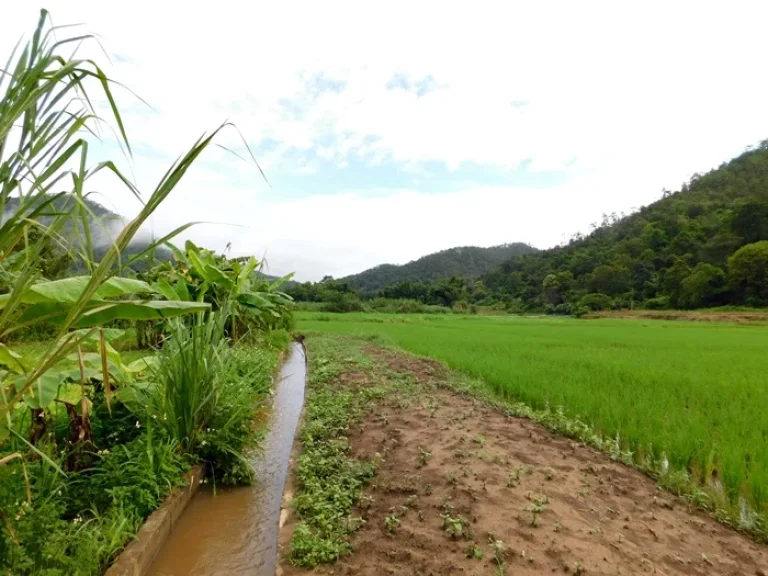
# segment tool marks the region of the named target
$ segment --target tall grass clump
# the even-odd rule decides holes
[[[194,448],[199,441],[200,431],[211,422],[220,398],[217,376],[221,369],[229,347],[224,338],[225,314],[218,312],[204,317],[199,315],[192,324],[179,320],[173,321],[170,327],[170,335],[160,351],[155,376],[156,384],[150,396],[152,412],[168,435],[179,443],[186,451]]]
[[[225,334],[229,323],[229,303],[215,312],[195,317],[194,322],[178,320],[173,322],[170,335],[159,354],[153,385],[149,392],[149,426],[157,423],[167,437],[172,439],[184,451],[205,464],[214,481],[232,485],[247,484],[253,480],[253,470],[247,455],[262,431],[253,428],[253,412],[259,402],[268,397],[277,356],[287,343],[287,332],[265,333],[255,346],[244,342],[234,347]]]

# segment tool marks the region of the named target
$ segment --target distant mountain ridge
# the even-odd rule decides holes
[[[538,252],[536,248],[524,243],[510,243],[486,248],[473,246],[455,247],[427,255],[403,265],[383,264],[354,275],[350,275],[340,279],[351,287],[364,293],[374,293],[387,286],[403,281],[414,282],[430,282],[459,275],[469,279],[478,278],[507,260],[516,256]]]

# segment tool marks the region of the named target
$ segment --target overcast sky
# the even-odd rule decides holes
[[[353,273],[382,262],[403,263],[434,251],[459,245],[491,245],[522,240],[542,249],[563,242],[605,213],[627,211],[660,198],[662,187],[675,190],[696,171],[707,171],[768,136],[768,77],[765,72],[764,45],[767,2],[437,2],[168,2],[48,1],[55,24],[85,23],[84,30],[98,33],[111,62],[93,45],[82,52],[103,61],[111,76],[142,96],[151,109],[124,91],[119,96],[134,154],[130,167],[138,186],[148,194],[172,161],[206,131],[229,119],[237,125],[268,176],[267,186],[255,166],[219,149],[209,151],[152,219],[157,234],[187,221],[219,222],[196,227],[190,236],[211,248],[222,249],[230,242],[234,254],[266,255],[271,273],[294,271],[301,280]],[[40,6],[27,0],[4,5],[0,29],[0,58],[4,63],[15,40],[33,29]],[[113,180],[91,182],[105,205],[130,217],[138,206]],[[108,135],[93,157],[121,157]],[[218,142],[242,151],[237,131],[227,130]]]

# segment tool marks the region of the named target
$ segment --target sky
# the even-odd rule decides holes
[[[764,72],[764,24],[768,19],[766,2],[427,2],[191,2],[135,0],[129,3],[48,0],[46,5],[56,25],[82,23],[82,28],[58,31],[59,37],[78,32],[96,32],[100,41],[83,44],[78,54],[96,59],[112,78],[131,90],[114,87],[134,154],[124,155],[108,128],[92,146],[91,161],[115,158],[147,196],[173,161],[205,133],[231,122],[217,137],[218,146],[208,150],[152,218],[150,229],[156,236],[188,221],[201,222],[186,235],[206,247],[265,258],[272,274],[295,272],[298,280],[319,280],[323,275],[344,276],[384,262],[404,263],[437,250],[464,245],[490,246],[519,240],[543,249],[566,241],[606,213],[628,212],[659,199],[663,189],[676,190],[695,173],[708,171],[768,137],[768,77]],[[33,0],[5,5],[0,26],[0,59],[4,62],[17,40],[33,30],[40,6]],[[98,202],[130,218],[140,206],[114,178],[97,177],[88,183]],[[244,141],[267,176],[263,179]],[[106,103],[95,102],[107,117]]]

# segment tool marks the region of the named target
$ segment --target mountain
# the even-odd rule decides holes
[[[81,273],[86,269],[83,263],[76,255],[79,246],[85,246],[85,231],[77,209],[74,214],[66,218],[57,233],[60,242],[53,242],[42,257],[45,261],[43,268],[44,275],[50,279],[59,276],[67,271]],[[95,260],[100,261],[126,223],[125,219],[97,202],[86,198],[83,202],[87,215],[88,224],[87,228]],[[54,199],[35,219],[45,225],[50,225],[58,215],[71,211],[75,201],[73,196],[63,195]],[[145,250],[151,244],[151,239],[145,234],[138,233],[122,253],[123,261]],[[6,199],[4,206],[5,215],[19,210],[19,197],[11,197]],[[172,252],[164,246],[158,246],[154,252],[154,258],[161,260],[169,260],[172,256]],[[28,214],[43,201],[43,197],[38,197],[24,213]],[[145,267],[146,262],[136,262],[132,267],[138,269]],[[70,247],[69,253],[62,245]]]
[[[649,308],[695,308],[723,305],[768,306],[768,140],[704,175],[697,174],[677,192],[664,191],[661,199],[627,217],[604,216],[602,224],[587,236],[576,236],[565,246],[511,258],[482,277],[485,286],[497,298],[518,309],[545,308],[566,313],[577,308],[639,305]]]
[[[400,282],[426,283],[459,275],[469,279],[477,278],[511,257],[536,252],[535,248],[523,243],[512,243],[487,248],[475,247],[456,247],[428,255],[403,265],[383,264],[354,275],[339,279],[354,289],[364,293],[372,294],[387,286]]]

